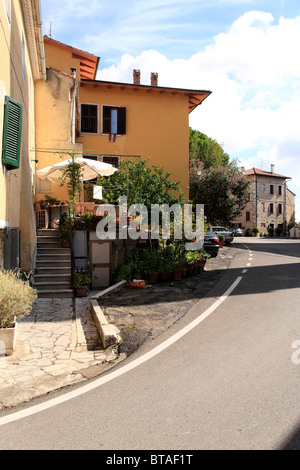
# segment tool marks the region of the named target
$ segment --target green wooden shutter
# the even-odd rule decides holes
[[[22,105],[6,95],[5,108],[4,121],[3,144],[3,163],[15,168],[19,168],[20,155],[21,137],[22,115]]]

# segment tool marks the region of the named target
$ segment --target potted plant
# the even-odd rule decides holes
[[[252,232],[253,233],[255,237],[257,237],[259,233],[259,228],[257,227],[253,227]]]
[[[275,234],[278,236],[280,236],[282,233],[282,228],[279,226],[277,226],[275,230]]]
[[[82,267],[80,270],[75,270],[73,273],[72,281],[72,285],[75,290],[75,293],[77,297],[83,297],[87,295],[87,290],[92,281],[91,275],[90,274],[88,270],[84,270]]]
[[[161,253],[157,250],[159,249],[151,249],[149,248],[142,251],[140,256],[143,263],[144,263],[142,267],[147,278],[149,283],[154,284],[152,283],[157,283],[159,278],[161,265]]]
[[[198,251],[198,256],[199,256],[197,260],[198,269],[198,273],[203,271],[206,263],[207,261],[211,256],[202,248],[202,249]]]
[[[196,263],[196,262],[198,258],[198,252],[196,251],[191,250],[186,252],[185,256],[187,264],[187,275],[190,276],[197,274],[198,269]]]
[[[44,199],[40,199],[42,200],[39,200],[40,209],[42,210],[46,209],[47,205],[45,200]]]
[[[0,270],[0,340],[4,345],[6,355],[11,355],[13,352],[15,347],[17,330],[17,320],[31,313],[32,305],[37,296],[36,290],[31,287],[29,283],[29,277],[24,279],[19,271],[10,271]]]
[[[67,217],[64,222],[63,224],[59,225],[58,230],[58,238],[61,243],[62,247],[66,248],[70,247],[71,239],[71,232],[74,225],[73,219],[71,219]],[[74,232],[73,235],[74,237]]]
[[[124,264],[119,265],[114,274],[114,280],[116,283],[121,281],[125,280],[129,282],[130,281],[133,279],[131,266],[127,263],[122,263]]]
[[[46,195],[45,200],[45,202],[52,206],[53,205],[57,203],[58,201],[59,203],[58,199],[57,199],[54,197]]]
[[[218,234],[219,242],[219,248],[223,248],[225,240],[225,236],[221,234]]]
[[[273,236],[274,232],[274,230],[273,226],[269,226],[267,230],[269,235],[269,236]]]
[[[182,276],[182,265],[180,261],[178,260],[174,260],[172,267],[173,278],[176,282],[176,280],[181,280]]]

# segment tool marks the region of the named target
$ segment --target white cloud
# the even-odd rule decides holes
[[[293,176],[293,183],[298,186],[298,192],[300,196],[300,121],[299,117],[300,101],[300,62],[297,57],[300,46],[300,16],[292,19],[281,18],[276,25],[273,17],[269,12],[251,11],[243,15],[234,22],[227,32],[217,35],[212,43],[188,59],[168,60],[165,56],[154,50],[148,50],[135,57],[126,53],[119,64],[100,70],[97,79],[132,82],[132,70],[136,68],[141,70],[141,84],[150,84],[150,72],[159,73],[159,85],[164,86],[210,90],[214,92],[190,116],[190,127],[200,130],[218,141],[229,155],[240,160],[252,154],[258,168],[262,159],[269,168],[270,163],[275,163],[281,173]],[[283,155],[284,150],[291,148],[290,142],[295,151]]]

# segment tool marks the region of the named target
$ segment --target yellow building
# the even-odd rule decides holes
[[[69,158],[70,152],[74,152],[78,156],[82,156],[82,145],[76,142],[76,133],[79,111],[79,82],[81,78],[94,78],[97,70],[99,58],[83,51],[68,46],[45,36],[44,43],[46,52],[47,80],[36,84],[35,94],[36,98],[36,157],[38,161],[38,169],[42,169],[53,164],[58,163]],[[39,216],[40,201],[44,200],[47,196],[54,196],[61,201],[69,200],[66,187],[48,180],[37,178],[36,209]],[[60,215],[61,210],[54,211],[50,216]]]
[[[0,55],[1,59],[0,76],[0,144],[1,153],[0,166],[0,267],[11,268],[20,267],[25,270],[32,270],[34,263],[36,242],[35,219],[34,209],[36,158],[34,151],[35,145],[35,101],[34,92],[35,82],[45,80],[44,48],[41,27],[41,12],[39,0],[0,0]]]
[[[158,74],[152,74],[150,85],[140,85],[140,71],[133,71],[133,83],[119,83],[95,80],[99,58],[93,55],[46,37],[44,37],[48,73],[76,78],[78,89],[77,113],[75,123],[77,148],[84,156],[117,164],[119,158],[138,156],[144,159],[149,159],[149,165],[164,166],[166,172],[171,172],[173,180],[181,182],[181,187],[188,198],[189,172],[189,113],[199,105],[212,92],[208,91],[162,87],[158,86]],[[48,115],[52,123],[53,119],[49,114],[51,107],[51,99],[46,107],[39,107],[41,118],[37,127],[38,141],[37,149],[43,149],[38,155],[39,169],[59,161],[59,156],[49,152],[50,146],[54,149],[61,149],[66,140],[65,136],[59,136],[59,140],[52,137],[55,133],[44,116]],[[60,188],[49,185],[44,191],[56,193]],[[65,114],[59,109],[57,118],[57,106],[55,118],[57,124]],[[64,101],[61,96],[58,103],[68,106],[66,95]],[[55,84],[53,80],[52,100],[55,100]],[[57,81],[56,93],[62,93]],[[41,93],[39,102],[44,102]],[[37,199],[42,197],[40,192]],[[63,195],[58,191],[59,197]],[[47,146],[48,153],[44,150]]]

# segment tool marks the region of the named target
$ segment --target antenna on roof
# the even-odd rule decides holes
[[[50,20],[50,22],[49,36],[51,39],[52,35],[52,24]]]

